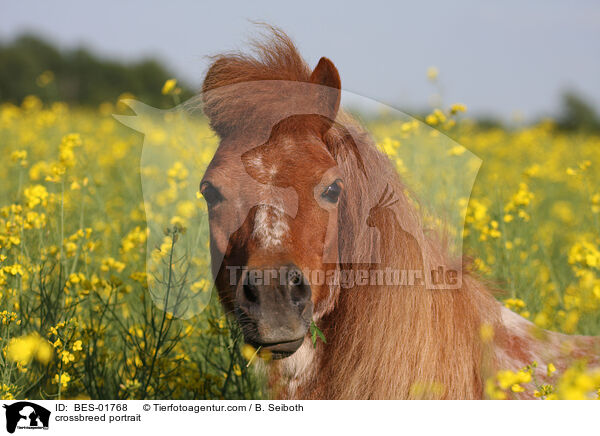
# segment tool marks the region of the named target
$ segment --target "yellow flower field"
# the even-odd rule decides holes
[[[26,398],[165,398],[192,399],[265,397],[265,379],[252,369],[256,353],[243,344],[235,326],[225,317],[211,290],[206,227],[196,231],[201,249],[191,261],[199,273],[188,291],[194,309],[181,320],[165,311],[171,282],[165,284],[167,295],[153,295],[147,287],[160,278],[146,276],[148,221],[164,225],[163,243],[151,248],[154,265],[162,265],[177,242],[181,244],[207,210],[202,199],[189,194],[196,191],[197,171],[207,165],[217,144],[204,119],[194,119],[187,132],[201,144],[198,155],[179,154],[166,168],[141,162],[144,136],[116,121],[111,114],[125,110],[107,102],[96,110],[68,107],[60,102],[47,107],[31,95],[20,106],[0,105],[0,152],[3,161],[0,176],[0,398]],[[513,130],[483,129],[466,117],[464,104],[434,110],[425,121],[460,144],[449,148],[445,159],[461,159],[467,150],[483,160],[472,193],[457,197],[455,207],[466,209],[463,251],[473,259],[473,267],[495,288],[505,290],[497,296],[506,306],[544,328],[573,334],[600,335],[600,136],[560,132],[550,120]],[[600,385],[600,373],[588,370],[583,362],[561,374],[553,373],[554,385],[535,386],[539,398],[588,398]],[[401,150],[423,126],[416,122],[389,122],[384,115],[367,123],[378,143],[396,163],[401,175],[409,165]],[[502,371],[487,383],[489,397],[505,399],[531,381],[531,366],[517,373]],[[145,204],[141,179],[157,182],[155,204]],[[149,134],[155,144],[173,145],[168,132],[157,128]],[[427,174],[420,182],[436,184],[436,174]],[[166,85],[163,93],[173,93],[174,83]],[[169,271],[177,267],[168,261]]]

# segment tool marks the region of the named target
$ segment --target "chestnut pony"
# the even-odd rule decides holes
[[[479,279],[464,271],[459,289],[427,289],[422,281],[398,284],[359,282],[345,290],[334,280],[310,280],[313,272],[381,270],[414,271],[433,264],[451,267],[462,260],[450,260],[440,244],[424,234],[419,217],[389,159],[376,148],[367,134],[349,116],[339,111],[341,83],[337,69],[329,59],[323,57],[312,71],[286,35],[273,27],[266,42],[255,43],[256,58],[238,52],[215,57],[203,83],[204,112],[222,141],[199,186],[208,204],[213,272],[220,299],[226,311],[236,317],[246,342],[269,352],[274,359],[269,365],[273,395],[285,398],[322,399],[407,399],[412,398],[483,399],[485,378],[498,369],[518,369],[536,360],[540,363],[537,378],[543,382],[546,364],[553,362],[559,370],[570,362],[562,350],[568,345],[571,357],[582,357],[595,343],[592,338],[570,337],[537,329],[528,321],[502,307]],[[310,325],[314,321],[327,340],[312,343]],[[483,326],[495,333],[483,340],[480,333]],[[381,234],[379,238],[372,237],[375,229]]]

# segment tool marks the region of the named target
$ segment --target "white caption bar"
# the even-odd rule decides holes
[[[253,434],[282,433],[289,435],[321,434],[327,431],[334,431],[338,434],[371,434],[375,431],[402,435],[431,434],[491,435],[522,434],[574,434],[596,432],[600,402],[531,401],[527,402],[507,401],[446,401],[206,401],[173,401],[169,400],[127,401],[2,401],[3,409],[1,424],[8,433],[23,436],[35,434],[35,430],[46,430],[43,435],[55,434],[66,435],[125,434],[129,432],[142,435],[191,433],[196,434]]]

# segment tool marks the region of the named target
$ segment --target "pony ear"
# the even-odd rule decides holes
[[[315,68],[310,77],[310,82],[316,84],[327,86],[339,90],[341,89],[341,80],[337,69],[331,60],[325,57],[322,57]]]
[[[309,80],[312,84],[320,85],[318,91],[319,104],[324,108],[324,112],[326,115],[324,134],[333,125],[339,109],[341,94],[341,80],[337,69],[331,60],[325,57],[322,57],[312,73]]]

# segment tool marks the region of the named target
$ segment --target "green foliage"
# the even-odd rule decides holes
[[[600,118],[591,104],[582,97],[572,92],[565,92],[563,96],[562,112],[557,121],[557,125],[562,129],[572,131],[578,130],[583,131],[600,131]]]
[[[312,342],[314,347],[316,347],[317,338],[319,338],[326,344],[327,342],[325,337],[323,333],[318,327],[313,320],[310,325],[310,330]]]
[[[156,107],[169,107],[172,103],[172,97],[159,94],[161,89],[166,80],[174,75],[155,59],[145,59],[140,61],[123,63],[117,61],[101,59],[86,49],[59,50],[49,43],[36,36],[25,35],[8,44],[0,44],[0,101],[6,101],[18,104],[28,95],[37,95],[45,102],[63,101],[71,104],[96,106],[105,101],[115,102],[122,93],[132,93],[136,98]],[[187,99],[193,94],[187,85],[179,83],[182,90],[181,99]]]

